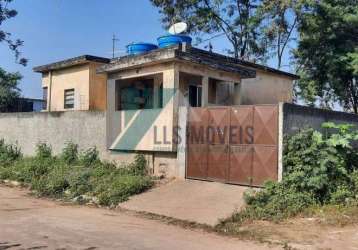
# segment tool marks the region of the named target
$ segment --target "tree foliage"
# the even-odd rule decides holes
[[[289,46],[290,42],[294,40],[294,36],[301,12],[303,9],[304,1],[290,0],[263,0],[259,8],[257,15],[262,16],[263,22],[261,25],[261,31],[264,35],[267,46],[267,53],[271,53],[272,57],[276,58],[277,62],[277,67],[279,70],[282,66],[282,60],[285,52]]]
[[[276,0],[272,1],[268,0],[150,0],[154,5],[159,8],[162,15],[162,22],[166,28],[175,22],[180,21],[186,21],[189,25],[189,32],[199,37],[203,34],[210,34],[214,37],[223,34],[232,45],[232,49],[227,52],[237,58],[265,63],[270,57],[276,57],[278,62],[277,67],[281,68],[283,54],[288,49],[288,45],[292,38],[297,23],[296,12],[296,5],[298,5],[298,1],[290,0]]]
[[[322,0],[320,1],[312,1],[309,6],[309,10],[302,14],[302,17],[298,28],[300,36],[297,50],[295,54],[299,68],[301,79],[299,82],[299,94],[309,103],[314,103],[319,99],[326,106],[332,106],[332,103],[339,102],[344,109],[358,113],[358,86],[356,81],[358,73],[358,0]]]
[[[20,97],[20,90],[18,87],[19,81],[21,80],[22,76],[18,73],[8,73],[0,67],[0,112],[5,112],[13,105],[15,100]]]
[[[1,25],[6,21],[14,17],[18,14],[16,10],[11,8],[9,8],[9,4],[14,0],[0,0],[0,43],[4,42],[5,43],[9,46],[9,49],[13,51],[15,55],[16,61],[20,64],[26,66],[28,60],[24,58],[21,57],[21,51],[20,53],[19,48],[23,45],[23,41],[19,39],[12,40],[12,34],[6,31],[1,29]]]
[[[155,7],[159,7],[162,15],[162,21],[165,28],[178,21],[184,21],[188,23],[189,27],[189,32],[196,35],[205,34],[224,34],[228,40],[232,45],[232,50],[228,50],[229,53],[234,55],[235,58],[256,59],[262,59],[265,51],[264,46],[261,42],[260,33],[258,28],[261,18],[255,15],[258,5],[260,1],[256,0],[240,0],[236,1],[214,0],[151,0]]]

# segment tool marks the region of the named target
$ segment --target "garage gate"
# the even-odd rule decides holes
[[[265,181],[270,180],[277,180],[278,176],[278,105],[256,105],[254,106],[212,107],[198,108],[190,108],[188,116],[187,164],[186,178],[188,178],[254,186],[262,186]]]

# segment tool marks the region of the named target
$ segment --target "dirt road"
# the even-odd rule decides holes
[[[8,187],[0,186],[0,249],[127,249],[168,249],[172,250],[181,249],[203,249],[207,250],[214,249],[274,249],[272,246],[234,239],[200,231],[191,230],[165,224],[161,222],[137,217],[119,212],[82,206],[65,206],[52,201],[37,199],[28,195],[26,191]],[[275,249],[283,249],[276,245]]]

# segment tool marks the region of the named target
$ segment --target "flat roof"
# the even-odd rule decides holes
[[[145,53],[137,55],[129,55],[113,59],[109,64],[103,65],[97,70],[98,73],[113,72],[131,67],[140,66],[146,64],[158,63],[167,61],[178,60],[186,61],[203,65],[216,69],[240,74],[242,78],[252,78],[256,77],[256,70],[259,70],[285,76],[294,79],[300,78],[294,74],[279,70],[266,66],[242,60],[216,53],[211,52],[186,45],[182,45],[177,45],[166,48],[158,49]]]
[[[264,71],[289,77],[295,79],[299,79],[298,75],[283,71],[274,68],[259,64],[247,61],[240,59],[236,59],[232,57],[216,53],[203,50],[195,48],[190,49],[193,51],[197,51],[195,53],[207,54],[219,60],[225,60],[228,62],[241,65],[245,67],[253,68]]]
[[[33,68],[33,71],[43,73],[52,70],[60,69],[70,67],[75,65],[79,65],[84,64],[90,62],[109,63],[110,59],[107,58],[90,55],[83,55],[76,57],[48,64],[39,66]]]
[[[300,79],[297,75],[266,66],[220,54],[192,47],[188,45],[183,44],[179,45],[175,45],[170,47],[153,50],[149,52],[137,55],[129,55],[112,59],[90,55],[84,55],[56,62],[39,66],[33,68],[33,71],[43,73],[51,70],[55,70],[83,64],[90,62],[94,62],[105,63],[97,69],[97,73],[114,72],[119,70],[123,70],[127,68],[169,61],[177,60],[190,62],[205,65],[211,68],[228,72],[236,73],[240,74],[242,78],[252,78],[256,77],[256,70],[267,72],[288,77],[292,79]]]
[[[151,64],[156,64],[176,60],[189,62],[207,66],[214,69],[229,72],[240,74],[241,78],[254,78],[256,75],[256,71],[252,69],[249,69],[222,59],[222,57],[218,57],[214,54],[209,52],[205,53],[200,53],[205,51],[203,50],[197,49],[182,43],[181,45],[175,45],[170,47],[153,50],[149,52],[137,55],[129,55],[122,57],[112,59],[110,63],[101,66],[97,69],[97,73],[109,73],[129,68]]]

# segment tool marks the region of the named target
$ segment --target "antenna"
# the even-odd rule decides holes
[[[180,22],[173,24],[169,29],[169,33],[173,35],[179,34],[187,31],[188,25],[186,23],[182,22]]]
[[[115,43],[120,40],[116,38],[115,34],[113,34],[112,43],[112,58],[116,57],[115,56]]]

